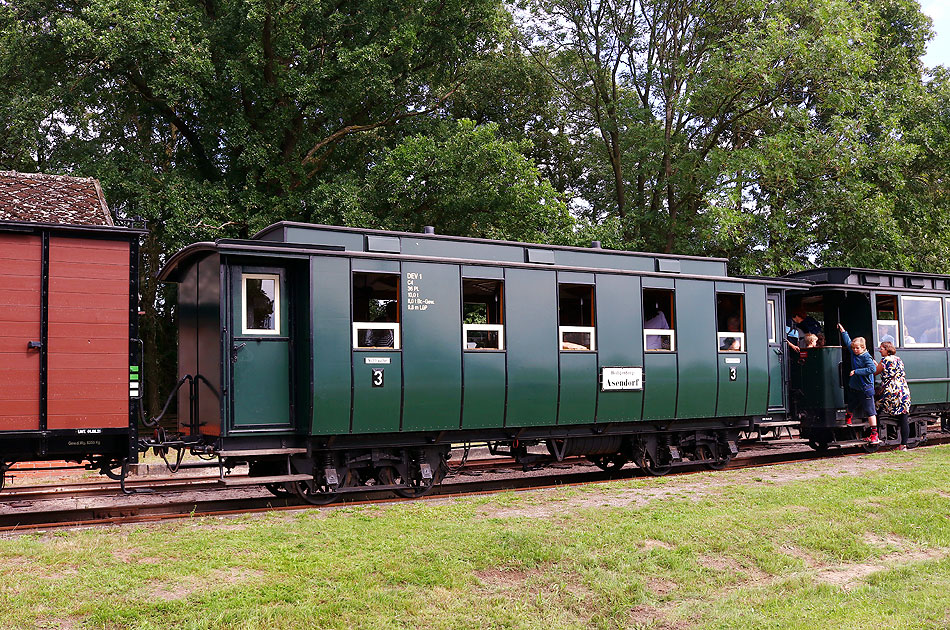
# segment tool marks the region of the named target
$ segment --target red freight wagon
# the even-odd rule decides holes
[[[115,226],[96,179],[0,172],[0,488],[3,474],[15,462],[35,460],[71,460],[108,472],[137,459],[136,402],[140,395],[140,345],[137,340],[138,244],[142,230]]]

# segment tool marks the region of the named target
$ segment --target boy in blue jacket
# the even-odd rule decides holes
[[[853,369],[850,373],[849,386],[851,390],[849,409],[855,417],[862,418],[867,417],[871,428],[871,433],[868,440],[871,444],[881,444],[878,433],[876,411],[874,399],[874,375],[877,369],[877,364],[867,351],[865,338],[857,336],[853,341],[839,322],[838,328],[841,333],[844,344],[850,346],[853,353],[852,364]]]

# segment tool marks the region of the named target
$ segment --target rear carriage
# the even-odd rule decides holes
[[[632,461],[657,474],[686,462],[723,466],[737,450],[737,435],[757,423],[785,421],[787,411],[783,320],[785,291],[808,286],[797,280],[727,278],[725,260],[541,245],[285,223],[279,223],[248,240],[194,244],[172,257],[160,277],[179,283],[180,377],[184,393],[179,396],[180,427],[194,451],[220,455],[226,466],[249,460],[253,477],[276,490],[288,484],[310,500],[322,501],[373,484],[408,494],[424,492],[439,476],[452,444],[480,441],[529,465],[538,459],[585,455],[607,468]]]
[[[137,343],[138,240],[143,231],[115,226],[96,180],[4,172],[0,174],[0,486],[8,468],[19,461],[48,460],[77,461],[110,474],[138,457],[136,404],[139,396],[140,347]]]

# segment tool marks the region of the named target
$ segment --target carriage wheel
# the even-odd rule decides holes
[[[423,497],[432,492],[437,482],[441,479],[441,475],[433,471],[440,478],[432,480],[431,484],[427,485],[415,484],[411,481],[408,482],[408,487],[403,487],[392,489],[394,493],[401,497],[410,499]],[[393,466],[386,466],[379,469],[378,478],[382,485],[398,485],[407,483]]]
[[[645,452],[638,463],[640,467],[652,476],[663,476],[670,472],[672,468],[672,464],[660,465],[653,461],[652,457],[647,453]]]
[[[289,498],[296,495],[296,491],[293,487],[293,484],[284,482],[286,483],[272,483],[264,484],[265,488],[276,497],[281,498]]]
[[[301,499],[307,503],[313,505],[327,505],[332,503],[341,498],[339,494],[331,492],[322,491],[310,481],[297,481],[292,483],[295,494]]]
[[[722,470],[728,466],[731,461],[732,457],[731,453],[726,449],[725,454],[717,458],[713,458],[712,451],[708,446],[703,448],[704,459],[712,460],[705,462],[706,467],[712,470]]]
[[[318,485],[315,481],[307,480],[308,481],[291,482],[285,485],[293,488],[294,493],[305,502],[314,505],[328,505],[342,498],[340,494],[332,491],[325,485]],[[348,470],[341,480],[341,487],[352,487],[358,485],[357,477],[352,471]]]
[[[608,472],[613,472],[621,469],[630,460],[618,453],[611,455],[599,455],[589,456],[586,458],[603,471]]]

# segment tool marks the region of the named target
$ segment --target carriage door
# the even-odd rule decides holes
[[[0,235],[0,431],[40,430],[42,326],[42,276],[43,247],[40,235],[12,233]]]
[[[785,338],[784,318],[778,316],[784,312],[781,293],[775,292],[767,292],[766,316],[767,330],[769,348],[768,359],[769,382],[768,403],[768,411],[785,411],[785,390],[786,386],[785,369],[786,365],[785,356],[786,349]]]
[[[237,266],[231,268],[231,341],[230,352],[231,374],[231,429],[242,430],[288,428],[292,423],[291,395],[291,333],[289,323],[289,303],[285,270],[277,268]]]

